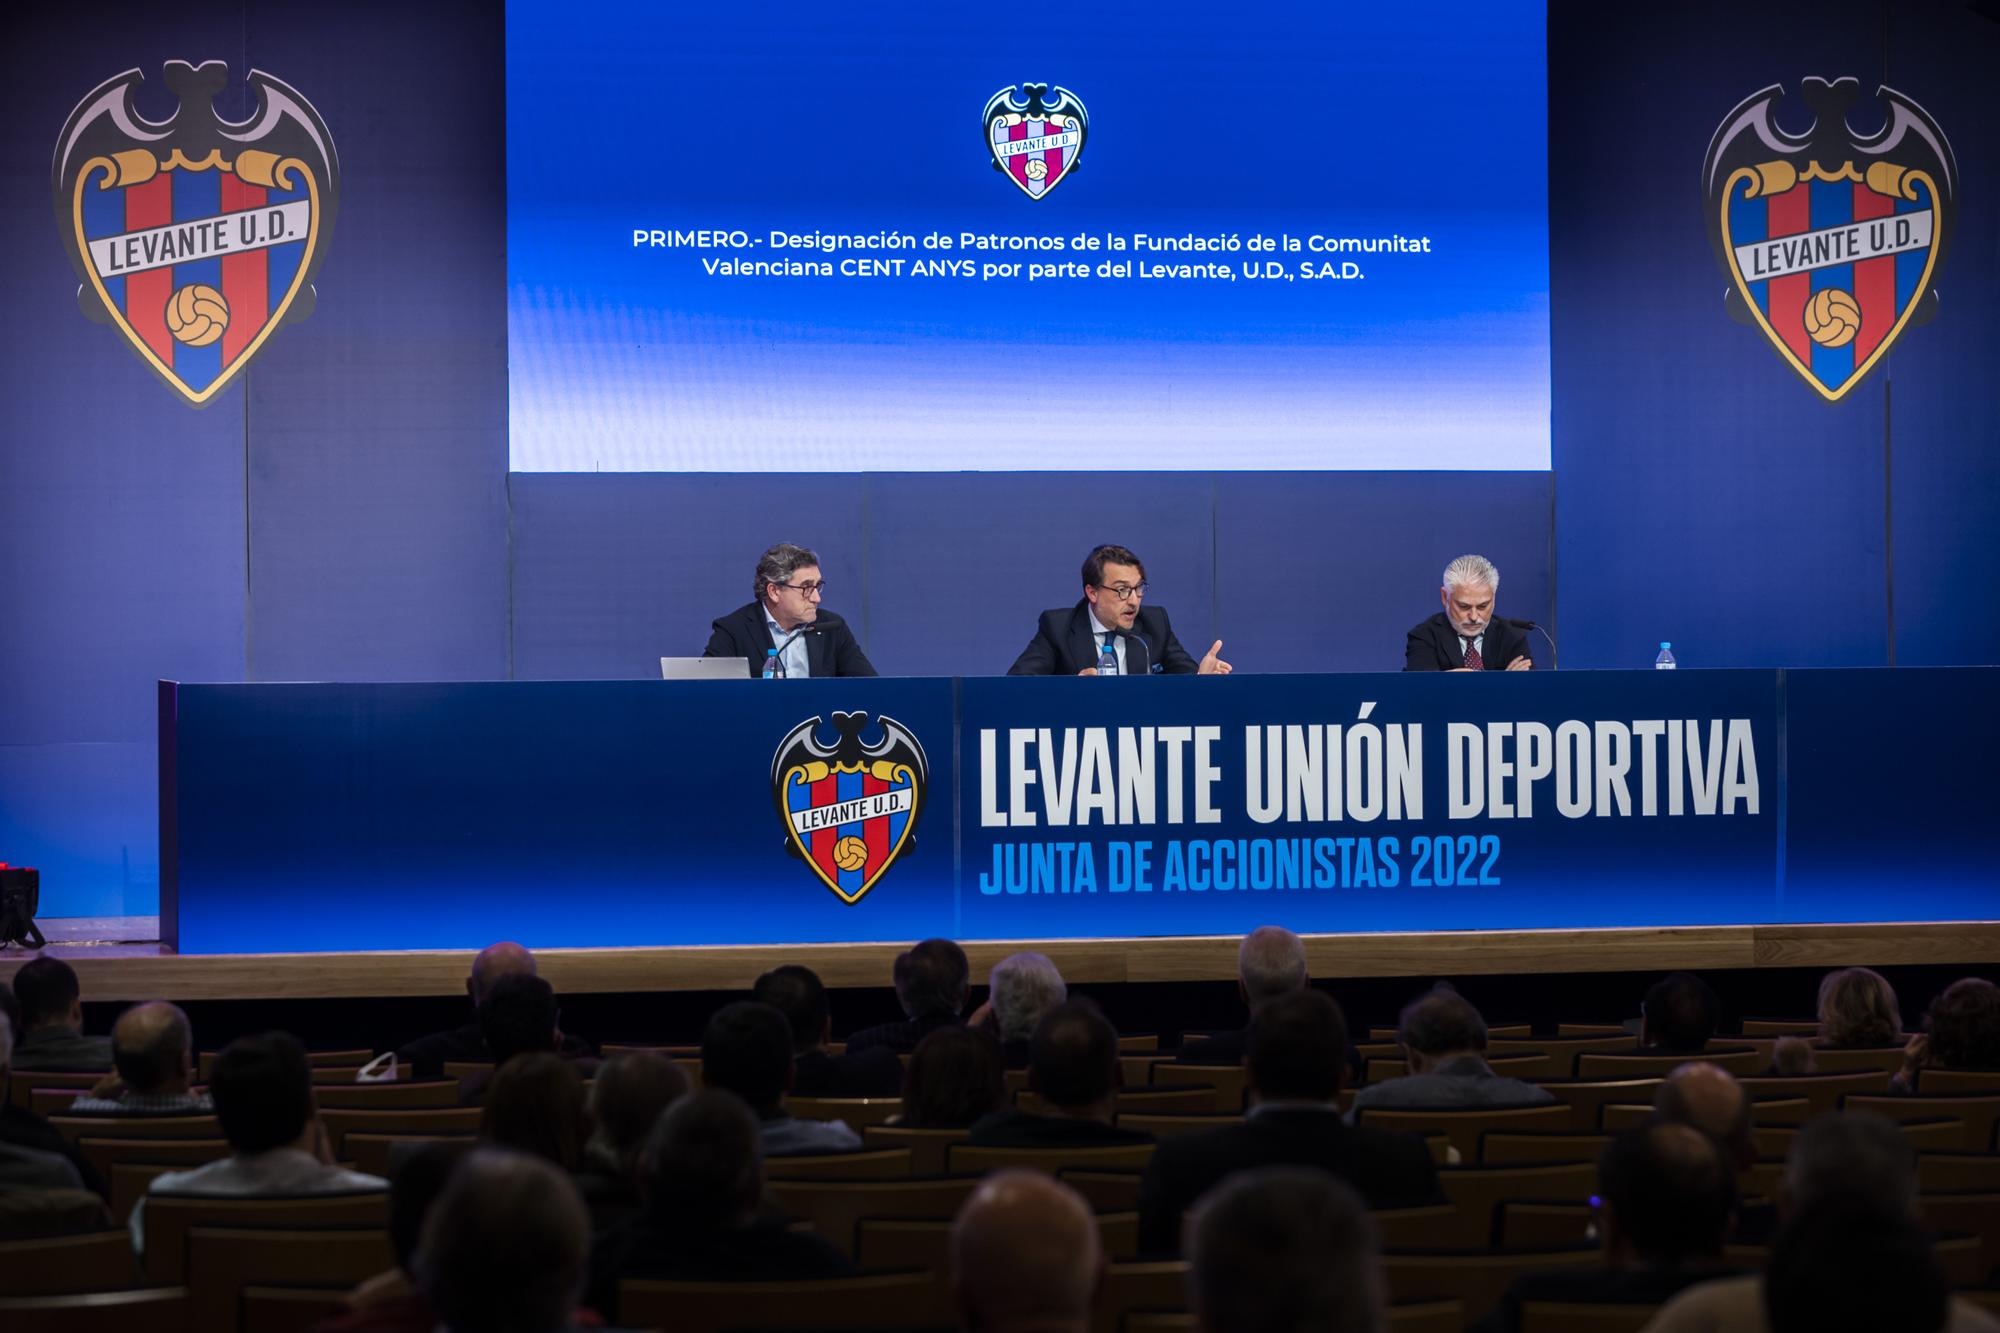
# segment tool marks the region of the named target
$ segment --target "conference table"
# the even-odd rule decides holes
[[[1303,932],[1993,919],[2000,845],[1996,668],[1013,679],[1009,678],[267,684],[159,683],[163,937],[182,954],[472,948],[502,937],[556,946],[806,944],[920,939],[1019,940],[1231,935],[1273,920]]]

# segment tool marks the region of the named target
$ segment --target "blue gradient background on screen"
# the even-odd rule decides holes
[[[511,466],[518,471],[1358,470],[1545,469],[1550,465],[1545,34],[1541,4],[1442,4],[1415,10],[1300,3],[1103,5],[1047,14],[961,5],[844,7],[785,2],[733,7],[516,0],[507,7],[508,267]],[[1430,236],[1433,254],[1352,254],[1368,277],[1344,282],[1101,279],[1055,282],[707,276],[701,256],[771,259],[783,252],[634,248],[634,228],[795,232],[1215,235]],[[1088,109],[1090,135],[1074,173],[1034,202],[989,166],[978,122],[989,95],[1030,80],[1071,88]],[[861,255],[986,260],[1300,261],[1310,254],[1034,253],[917,249]]]

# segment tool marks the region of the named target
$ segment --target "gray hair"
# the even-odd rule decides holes
[[[1263,925],[1244,937],[1239,949],[1239,976],[1247,1000],[1253,1007],[1269,999],[1303,989],[1309,981],[1304,945],[1297,935],[1283,927]]]
[[[1900,1126],[1884,1117],[1866,1112],[1849,1111],[1821,1115],[1807,1123],[1794,1141],[1783,1174],[1794,1215],[1832,1198],[1854,1199],[1876,1209],[1912,1216],[1915,1212],[1919,1185],[1915,1152]]]
[[[799,569],[819,566],[817,554],[809,549],[793,544],[780,542],[767,549],[760,557],[755,570],[753,593],[754,599],[762,603],[768,585],[774,583],[788,583]]]
[[[1067,988],[1059,970],[1046,955],[1036,952],[1019,952],[1006,957],[993,967],[989,976],[990,998],[1000,1038],[1003,1042],[1028,1039],[1043,1015],[1066,1000]]]
[[[1442,578],[1442,586],[1447,590],[1457,587],[1481,586],[1489,589],[1497,594],[1500,578],[1497,568],[1485,557],[1475,554],[1467,554],[1454,559],[1445,567]]]

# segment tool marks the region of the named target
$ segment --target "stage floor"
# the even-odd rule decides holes
[[[2000,921],[1913,924],[1759,925],[1606,929],[1307,935],[1309,968],[1315,977],[1421,977],[1588,972],[2000,963]],[[470,950],[178,956],[162,948],[154,917],[44,919],[49,954],[72,962],[91,1000],[122,1001],[164,997],[185,1000],[299,999],[462,994]],[[780,963],[804,963],[833,988],[887,985],[893,958],[907,942],[828,945],[538,948],[541,973],[565,993],[747,990],[760,973]],[[1007,954],[1026,947],[1046,952],[1072,982],[1098,983],[1232,980],[1236,974],[1237,936],[1120,939],[977,941],[965,943],[976,978]],[[33,955],[10,949],[0,953],[0,982]]]

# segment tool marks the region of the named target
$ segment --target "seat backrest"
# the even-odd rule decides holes
[[[28,1108],[32,1114],[45,1118],[68,1113],[76,1099],[86,1094],[90,1089],[83,1087],[70,1087],[54,1088],[37,1086],[28,1091]]]
[[[193,1332],[189,1319],[190,1292],[184,1286],[142,1288],[86,1294],[0,1297],[0,1327],[11,1333],[172,1333]]]
[[[1595,1162],[1509,1166],[1446,1167],[1438,1171],[1439,1184],[1446,1197],[1457,1207],[1460,1218],[1459,1244],[1474,1246],[1492,1244],[1496,1207],[1506,1199],[1558,1202],[1587,1202],[1597,1188],[1597,1171]]]
[[[1140,1171],[1068,1167],[1056,1171],[1057,1178],[1074,1189],[1099,1213],[1116,1212],[1136,1207],[1141,1176]]]
[[[1983,1191],[2000,1191],[2000,1154],[1987,1152],[1945,1151],[1921,1151],[1918,1159],[1919,1187],[1926,1192]]]
[[[945,1172],[947,1150],[953,1143],[963,1143],[969,1135],[969,1129],[942,1129],[908,1128],[900,1126],[869,1126],[863,1132],[864,1143],[873,1148],[906,1148],[911,1154],[910,1175],[941,1174]]]
[[[1152,1134],[1156,1140],[1221,1125],[1240,1123],[1243,1117],[1239,1113],[1189,1112],[1166,1113],[1134,1111],[1119,1113],[1115,1121],[1119,1127]]]
[[[336,1157],[344,1157],[344,1138],[349,1131],[382,1134],[445,1135],[477,1133],[482,1112],[480,1107],[450,1107],[446,1108],[384,1108],[380,1109],[326,1108],[320,1112],[331,1150]]]
[[[1594,1133],[1603,1130],[1602,1109],[1609,1104],[1650,1104],[1663,1080],[1657,1076],[1625,1079],[1546,1081],[1540,1085],[1560,1102],[1571,1109],[1571,1129],[1577,1132]]]
[[[1870,1111],[1900,1122],[1952,1119],[1962,1121],[1965,1127],[1958,1147],[1967,1150],[1987,1148],[1993,1144],[1996,1123],[2000,1123],[2000,1094],[1966,1094],[1947,1096],[1900,1096],[1851,1094],[1842,1099],[1844,1109]],[[1932,1143],[1934,1147],[1952,1146]]]
[[[921,1179],[883,1180],[769,1180],[768,1190],[784,1213],[809,1223],[813,1229],[850,1257],[855,1252],[857,1220],[867,1216],[926,1218],[951,1218],[979,1181],[974,1176]]]
[[[387,1229],[289,1229],[194,1226],[187,1231],[187,1283],[191,1292],[195,1328],[226,1333],[239,1329],[240,1291],[251,1283],[299,1282],[324,1287],[344,1284],[350,1288],[369,1277],[395,1266],[395,1257]]]
[[[767,1176],[776,1179],[829,1179],[860,1180],[910,1177],[913,1170],[913,1153],[906,1147],[885,1147],[858,1151],[770,1156],[765,1163]]]
[[[1196,1065],[1159,1062],[1150,1071],[1152,1087],[1159,1088],[1193,1085],[1205,1085],[1213,1089],[1212,1109],[1222,1112],[1238,1112],[1243,1108],[1248,1072],[1242,1065]]]
[[[928,1271],[832,1279],[776,1282],[690,1282],[626,1279],[620,1283],[620,1324],[633,1327],[664,1327],[679,1333],[719,1333],[725,1329],[779,1329],[896,1328],[947,1326],[952,1320],[943,1285]]]
[[[1490,1311],[1515,1277],[1525,1272],[1590,1264],[1598,1254],[1597,1246],[1585,1246],[1540,1251],[1480,1252],[1449,1254],[1385,1252],[1382,1257],[1382,1270],[1392,1302],[1456,1299],[1469,1311]]]
[[[1883,1093],[1887,1091],[1890,1075],[1886,1070],[1869,1069],[1793,1076],[1755,1075],[1739,1077],[1739,1083],[1755,1097],[1802,1098],[1811,1104],[1813,1116],[1836,1108],[1841,1098],[1849,1094]]]
[[[383,1191],[361,1193],[270,1197],[221,1197],[182,1195],[152,1195],[146,1200],[144,1269],[150,1281],[181,1283],[188,1273],[188,1234],[195,1227],[274,1228],[339,1227],[354,1229],[386,1228],[389,1196]]]
[[[1815,1048],[1813,1052],[1814,1071],[1820,1073],[1838,1073],[1877,1070],[1883,1070],[1893,1074],[1902,1068],[1904,1061],[1904,1049],[1900,1046],[1892,1047],[1844,1049]]]
[[[1505,1165],[1559,1162],[1594,1162],[1610,1140],[1610,1133],[1490,1131],[1482,1135],[1478,1162],[1487,1165]]]
[[[1693,1063],[1711,1064],[1737,1075],[1756,1073],[1767,1067],[1769,1056],[1755,1048],[1734,1050],[1716,1048],[1692,1055],[1665,1055],[1646,1053],[1602,1052],[1582,1052],[1576,1058],[1576,1076],[1585,1079],[1606,1079],[1663,1076],[1683,1065]]]
[[[469,1149],[476,1140],[472,1134],[431,1135],[407,1134],[381,1134],[350,1131],[345,1134],[341,1156],[343,1161],[352,1163],[354,1170],[388,1179],[393,1177],[393,1161],[400,1146],[438,1143],[459,1144]]]
[[[1545,1060],[1544,1073],[1520,1076],[1534,1078],[1566,1078],[1575,1076],[1575,1061],[1580,1054],[1594,1052],[1630,1052],[1636,1048],[1636,1038],[1629,1033],[1579,1037],[1489,1038],[1488,1057],[1540,1053]]]
[[[326,1320],[345,1312],[354,1284],[329,1287],[311,1287],[291,1285],[265,1285],[252,1283],[240,1289],[238,1303],[241,1333],[311,1333]]]
[[[1383,1248],[1430,1248],[1441,1231],[1455,1232],[1458,1224],[1458,1211],[1455,1204],[1439,1203],[1400,1208],[1375,1210],[1371,1212]]]
[[[1488,1131],[1509,1130],[1527,1131],[1568,1129],[1572,1123],[1572,1112],[1567,1105],[1457,1109],[1401,1109],[1364,1107],[1357,1113],[1356,1124],[1390,1131],[1426,1134],[1445,1133],[1466,1163],[1478,1160],[1480,1136]]]
[[[1486,1063],[1498,1076],[1530,1080],[1543,1075],[1547,1062],[1545,1054],[1538,1052],[1525,1052],[1516,1054],[1486,1057]],[[1364,1067],[1363,1086],[1370,1086],[1408,1075],[1408,1061],[1400,1055],[1392,1057],[1374,1057],[1367,1060]]]
[[[858,1132],[870,1125],[882,1124],[901,1111],[901,1099],[897,1097],[847,1098],[815,1097],[792,1097],[787,1099],[786,1108],[797,1119],[825,1121],[843,1121]]]
[[[1016,1148],[974,1146],[969,1144],[952,1145],[947,1154],[948,1171],[980,1174],[1001,1169],[1022,1168],[1053,1174],[1065,1167],[1094,1167],[1102,1169],[1142,1169],[1152,1157],[1155,1145],[1150,1143],[1078,1147]]]
[[[1660,1307],[1650,1304],[1571,1303],[1547,1301],[1528,1301],[1523,1304],[1520,1323],[1521,1333],[1636,1333],[1650,1323]]]
[[[1133,1034],[1121,1035],[1118,1040],[1118,1049],[1122,1052],[1130,1053],[1159,1051],[1160,1047],[1160,1039],[1157,1033],[1151,1034]]]
[[[1188,1265],[1181,1261],[1147,1261],[1109,1264],[1093,1310],[1093,1333],[1120,1333],[1127,1315],[1136,1310],[1174,1312],[1186,1309],[1185,1287]]]
[[[1918,1210],[1925,1223],[1939,1232],[1968,1234],[1978,1241],[1981,1254],[1975,1266],[1981,1280],[2000,1262],[2000,1191],[1955,1191],[1951,1192],[1927,1192],[1919,1196]]]
[[[1940,1068],[1925,1068],[1918,1073],[1915,1091],[1920,1095],[1949,1095],[1973,1093],[2000,1093],[2000,1071],[1953,1070]]]
[[[111,1199],[114,1220],[122,1224],[128,1218],[133,1202],[142,1195],[155,1177],[168,1171],[185,1170],[227,1157],[231,1150],[224,1139],[105,1138],[85,1137],[76,1141],[79,1151],[105,1181],[112,1186]]]
[[[1467,1322],[1463,1302],[1453,1301],[1433,1301],[1391,1305],[1384,1310],[1385,1326],[1388,1333],[1458,1333]]]
[[[454,1080],[435,1080],[365,1084],[349,1083],[315,1088],[316,1099],[320,1108],[365,1109],[455,1108],[459,1106],[458,1084]]]
[[[889,1271],[918,1268],[944,1273],[948,1270],[950,1233],[955,1222],[951,1219],[862,1218],[857,1225],[857,1265],[865,1271]],[[1138,1231],[1137,1212],[1126,1210],[1096,1215],[1103,1254],[1112,1259],[1130,1259],[1136,1251]]]
[[[131,1287],[140,1277],[128,1232],[122,1228],[66,1236],[0,1242],[0,1292],[18,1296],[85,1292]]]
[[[180,1115],[113,1114],[109,1115],[70,1115],[50,1117],[49,1122],[72,1144],[84,1136],[115,1137],[126,1139],[153,1138],[211,1139],[223,1137],[219,1123],[214,1114]]]
[[[1537,1249],[1590,1244],[1596,1239],[1591,1234],[1597,1213],[1588,1201],[1552,1202],[1510,1199],[1499,1202],[1493,1226],[1496,1242],[1501,1247]]]
[[[7,1077],[7,1100],[12,1105],[26,1107],[31,1106],[30,1093],[35,1088],[88,1090],[105,1077],[103,1072],[11,1070]]]

